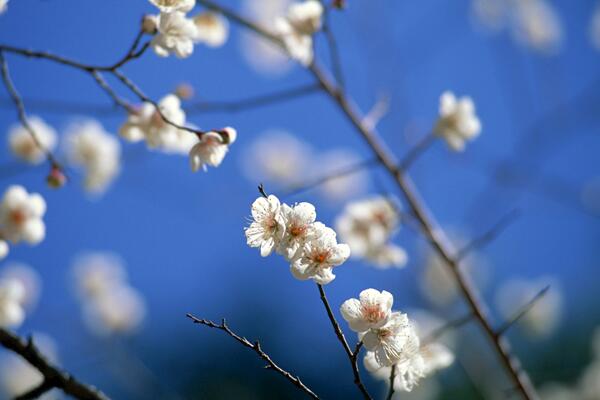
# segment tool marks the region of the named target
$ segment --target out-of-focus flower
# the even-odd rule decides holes
[[[342,214],[336,219],[336,229],[344,241],[348,243],[352,251],[352,256],[358,258],[364,258],[375,263],[375,265],[384,268],[392,266],[400,267],[404,266],[407,260],[407,255],[403,249],[388,243],[389,239],[397,229],[399,224],[399,218],[398,213],[391,203],[390,199],[380,196],[350,203],[345,208]]]
[[[13,185],[6,190],[0,205],[0,232],[3,239],[16,244],[23,240],[33,245],[40,243],[45,238],[45,225],[42,219],[46,211],[46,203],[41,195],[35,193],[29,194],[23,186]]]
[[[84,186],[89,192],[96,193],[100,193],[104,192],[120,172],[121,156],[121,146],[118,140],[112,135],[105,131],[99,122],[92,120],[77,122],[71,126],[67,134],[67,151],[70,162],[83,168],[85,172]]]
[[[340,308],[341,315],[348,323],[350,328],[356,332],[364,332],[372,328],[379,328],[386,324],[392,313],[393,298],[392,294],[386,291],[378,291],[374,289],[366,289],[361,292],[358,299],[353,298],[345,301]]]
[[[506,0],[472,0],[471,7],[472,13],[476,20],[482,24],[486,28],[494,31],[498,31],[506,26],[509,7]]]
[[[590,23],[589,31],[590,39],[592,44],[595,48],[600,50],[600,5],[597,5],[592,15]]]
[[[327,284],[334,280],[335,276],[332,272],[332,268],[340,265],[345,262],[350,255],[350,247],[346,244],[339,244],[336,238],[336,234],[334,230],[316,221],[312,228],[314,231],[311,235],[310,239],[305,243],[300,253],[293,262],[290,267],[293,276],[300,280],[304,280],[311,279],[317,283],[322,285]]]
[[[510,319],[535,297],[544,287],[549,285],[550,287],[542,297],[538,298],[534,305],[521,317],[517,323],[519,327],[524,328],[527,333],[535,337],[546,336],[552,333],[557,327],[560,321],[562,314],[562,295],[559,284],[555,279],[545,278],[530,281],[521,279],[510,280],[504,283],[498,290],[496,298],[499,309],[506,320]]]
[[[26,310],[30,311],[36,306],[41,290],[42,285],[40,276],[36,270],[27,264],[15,262],[10,262],[4,265],[3,265],[0,271],[0,280],[15,280],[20,282],[24,289],[24,293],[20,303]]]
[[[285,233],[285,221],[279,199],[271,194],[268,198],[260,197],[253,202],[251,209],[253,221],[245,231],[248,246],[253,247],[259,247],[262,258],[270,255],[275,248],[278,247]]]
[[[21,395],[37,387],[43,382],[44,378],[41,373],[18,355],[11,353],[6,353],[1,356],[0,361],[0,392],[3,398],[13,398]],[[54,364],[58,364],[58,358],[57,347],[54,341],[48,336],[44,334],[34,333],[32,336],[33,342],[48,361]],[[38,398],[41,400],[48,400],[58,398],[54,392],[50,391]]]
[[[4,240],[0,239],[0,260],[6,258],[10,251],[8,243]]]
[[[8,135],[8,140],[11,151],[19,158],[31,164],[40,164],[46,159],[46,151],[52,151],[56,148],[57,140],[56,131],[39,117],[34,116],[28,118],[28,123],[35,134],[39,144],[35,140],[27,129],[21,123],[10,128]]]
[[[440,96],[439,113],[440,115],[434,130],[436,134],[444,138],[451,149],[455,151],[463,151],[467,140],[471,140],[478,136],[481,130],[481,124],[475,112],[475,107],[471,97],[464,97],[457,99],[452,92],[446,91]]]
[[[355,170],[351,173],[328,180],[319,186],[320,193],[330,201],[340,201],[350,199],[365,193],[369,186],[369,173],[363,168]],[[317,178],[334,175],[340,172],[344,172],[350,168],[355,166],[364,161],[364,159],[350,149],[341,148],[326,152],[318,157],[312,162],[313,168],[312,175]]]
[[[143,321],[146,311],[145,303],[141,293],[128,284],[125,270],[121,260],[113,254],[99,252],[86,254],[77,259],[73,269],[78,293],[82,302],[82,308],[84,320],[92,332],[101,336],[127,334],[135,332]]]
[[[404,362],[410,359],[419,348],[419,339],[406,314],[398,312],[393,312],[384,325],[378,328],[371,328],[365,333],[360,333],[359,337],[363,342],[365,348],[372,353],[377,365],[381,367],[387,367],[400,362]]]
[[[299,184],[302,179],[306,179],[304,171],[309,168],[311,150],[308,144],[303,142],[295,136],[287,132],[278,130],[266,132],[258,137],[243,155],[244,157],[243,163],[244,169],[250,179],[254,182],[270,182],[279,186]]]
[[[301,202],[290,207],[286,204],[282,204],[282,212],[285,223],[285,233],[278,246],[277,252],[283,255],[286,260],[292,262],[303,247],[306,242],[314,232],[313,225],[316,219],[316,211],[313,205],[305,202]]]
[[[297,32],[306,35],[311,35],[320,30],[322,25],[323,6],[318,0],[305,0],[305,1],[292,4],[288,7],[287,20]]]
[[[286,18],[277,18],[275,21],[275,30],[277,34],[283,41],[285,47],[291,57],[304,65],[308,65],[312,63],[313,57],[313,42],[312,35],[318,31],[321,27],[321,20],[323,12],[323,7],[319,1],[313,0],[307,0],[302,2],[291,4],[288,9]]]
[[[0,327],[5,328],[18,328],[23,322],[25,318],[25,311],[22,305],[25,298],[25,288],[23,284],[20,280],[13,278],[4,278],[0,280]]]
[[[4,13],[7,10],[8,0],[0,0],[0,14]]]
[[[197,29],[195,40],[204,44],[210,47],[220,47],[226,42],[229,34],[229,25],[228,20],[218,13],[207,11],[196,15],[193,19]]]
[[[525,45],[541,53],[554,53],[559,49],[563,35],[561,22],[557,13],[547,0],[529,0],[527,1],[516,1],[514,4],[514,33],[517,39]]]
[[[199,142],[192,147],[189,154],[190,160],[190,164],[192,171],[197,172],[201,167],[205,172],[208,166],[217,167],[220,165],[228,151],[231,144],[235,142],[237,135],[236,129],[227,127],[219,131],[212,131],[204,133],[200,138]]]
[[[168,13],[161,13],[158,18],[158,32],[151,41],[151,45],[156,54],[162,57],[166,57],[172,54],[179,58],[187,58],[193,53],[194,47],[194,42],[198,34],[196,25],[193,20],[187,18],[183,12],[176,11]]]
[[[196,0],[149,0],[152,4],[159,8],[161,12],[170,13],[177,11],[181,12],[186,13],[192,10],[195,5]]]

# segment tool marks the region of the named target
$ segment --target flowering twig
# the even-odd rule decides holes
[[[396,369],[397,367],[395,363],[391,368],[389,380],[389,387],[388,392],[386,398],[386,400],[391,400],[395,391],[394,384],[394,382],[396,374]]]
[[[499,337],[503,336],[506,332],[509,329],[531,310],[536,303],[549,291],[551,285],[547,285],[542,289],[528,302],[518,311],[514,315],[514,316],[507,321],[500,327],[496,331],[496,335]]]
[[[16,398],[19,399],[33,399],[54,388],[60,389],[65,393],[75,398],[83,400],[109,400],[104,394],[95,388],[82,383],[71,375],[51,364],[42,354],[34,344],[32,339],[25,340],[6,330],[0,328],[0,344],[7,349],[12,351],[23,358],[43,375],[44,380],[40,385],[28,392]]]
[[[317,284],[321,300],[326,308],[327,314],[333,327],[335,333],[350,361],[354,377],[354,381],[363,396],[367,400],[372,400],[372,399],[361,379],[357,363],[357,358],[363,343],[359,341],[354,352],[351,349],[333,313],[328,301],[322,285]]]
[[[301,390],[310,397],[318,400],[319,398],[316,394],[303,383],[298,376],[295,376],[283,369],[273,361],[269,355],[263,351],[259,341],[251,342],[244,337],[240,336],[231,330],[224,319],[222,321],[220,325],[212,321],[198,318],[189,313],[185,315],[192,320],[195,324],[199,324],[223,331],[244,346],[251,349],[262,359],[267,363],[266,369],[267,368],[275,371],[283,376],[295,386]]]

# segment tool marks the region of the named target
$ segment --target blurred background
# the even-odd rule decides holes
[[[259,182],[286,202],[308,201],[316,205],[319,220],[332,226],[347,202],[379,194],[398,195],[393,182],[376,166],[294,195],[287,189],[372,157],[367,146],[326,96],[314,90],[288,101],[232,112],[197,105],[234,101],[313,84],[312,77],[300,67],[264,49],[253,36],[232,24],[227,44],[217,49],[198,45],[189,59],[160,58],[150,51],[123,69],[152,98],[158,100],[186,82],[196,95],[184,103],[190,122],[202,128],[234,126],[239,134],[220,168],[192,174],[186,157],[148,150],[145,145],[122,142],[121,173],[103,194],[86,194],[77,168],[68,170],[72,182],[58,191],[46,187],[47,164],[35,167],[18,162],[6,145],[0,147],[0,191],[16,183],[47,198],[46,239],[38,247],[16,246],[0,265],[0,273],[25,263],[37,278],[38,296],[18,334],[39,336],[65,369],[117,399],[300,399],[302,394],[277,375],[264,369],[255,355],[218,331],[192,324],[185,313],[215,320],[226,319],[235,332],[260,342],[271,356],[325,398],[355,398],[358,394],[345,356],[332,331],[313,283],[294,280],[281,257],[261,258],[257,250],[247,247],[244,234]],[[330,22],[339,46],[347,90],[365,113],[379,103],[389,106],[377,129],[398,158],[430,131],[437,117],[439,96],[445,90],[473,97],[482,125],[481,136],[467,145],[465,153],[453,153],[439,140],[415,164],[410,172],[428,204],[457,243],[468,243],[516,208],[519,216],[494,240],[467,260],[498,327],[506,319],[506,309],[523,303],[548,283],[551,291],[532,309],[531,319],[510,329],[509,338],[538,388],[550,384],[579,385],[594,359],[593,334],[600,321],[597,288],[599,283],[600,147],[600,19],[595,1],[538,1],[534,12],[520,12],[511,0],[418,1],[348,0],[345,11],[331,11]],[[141,16],[157,11],[147,0],[11,0],[0,20],[0,43],[49,51],[97,65],[114,62],[126,52],[138,30]],[[404,268],[379,269],[364,261],[352,259],[336,270],[337,279],[326,288],[333,308],[368,287],[392,292],[396,308],[447,321],[464,316],[466,306],[451,293],[439,298],[448,282],[435,269],[427,244],[403,225],[392,241],[405,249],[409,259]],[[74,120],[93,118],[115,136],[126,117],[85,73],[48,62],[6,55],[14,81],[30,114],[39,116],[62,136]],[[502,399],[515,394],[476,324],[468,324],[444,338],[458,355],[451,367],[422,382],[416,393],[397,397],[403,399]],[[110,334],[90,324],[74,282],[74,267],[91,254],[127,270],[126,284],[135,290],[132,323],[125,334]],[[285,13],[284,0],[221,1],[266,26],[271,14]],[[0,96],[0,128],[6,134],[18,120],[5,90]],[[16,367],[5,353],[0,370],[6,396]],[[363,373],[372,394],[383,397],[386,384]],[[316,57],[329,67],[326,41],[318,34]],[[109,81],[124,96],[136,101],[117,81]],[[356,335],[346,330],[352,344]]]

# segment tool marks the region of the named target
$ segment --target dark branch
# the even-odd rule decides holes
[[[263,351],[260,344],[257,340],[253,343],[245,338],[238,335],[229,328],[224,319],[222,321],[220,325],[212,321],[198,318],[189,313],[185,315],[192,320],[195,324],[199,324],[223,331],[244,346],[251,349],[263,360],[267,363],[266,369],[272,369],[283,376],[295,386],[301,390],[310,397],[314,399],[320,399],[317,395],[302,382],[298,376],[294,376],[290,373],[283,369],[274,362],[268,354]]]
[[[497,329],[496,334],[499,337],[505,334],[507,330],[511,328],[515,324],[530,311],[533,307],[550,289],[550,285],[548,285],[542,289],[528,302],[517,312],[516,312],[514,316],[504,323],[501,327]]]
[[[472,312],[465,315],[454,320],[448,322],[442,326],[432,331],[428,336],[423,339],[423,346],[434,342],[442,336],[447,332],[458,328],[473,320],[474,316]]]

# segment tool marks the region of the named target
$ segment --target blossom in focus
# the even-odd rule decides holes
[[[205,44],[210,47],[220,47],[226,42],[229,34],[229,24],[227,19],[218,13],[207,11],[208,12],[203,12],[197,15],[193,18],[197,30],[195,40]]]
[[[44,378],[41,372],[19,356],[13,353],[5,352],[0,357],[0,396],[3,398],[14,398],[23,394],[37,387],[43,382]],[[31,337],[35,345],[49,362],[55,365],[59,363],[57,348],[55,341],[47,335],[38,333],[34,333]],[[47,400],[60,398],[52,391],[48,391],[38,398],[41,400]]]
[[[505,319],[509,320],[527,304],[546,286],[550,286],[543,296],[537,299],[531,308],[521,317],[517,323],[519,327],[524,329],[528,334],[534,337],[541,337],[549,335],[557,328],[562,316],[562,305],[563,301],[561,292],[557,280],[548,278],[540,278],[542,279],[528,281],[523,279],[516,279],[507,281],[498,289],[496,300],[500,311]]]
[[[84,320],[92,332],[101,336],[125,334],[135,332],[142,323],[146,313],[146,307],[144,299],[139,291],[129,285],[122,261],[115,255],[108,253],[90,253],[80,257],[76,262],[73,269],[78,293],[82,302],[82,311]]]
[[[188,19],[183,12],[176,11],[168,13],[161,13],[158,17],[158,32],[151,41],[151,46],[157,55],[162,57],[166,57],[172,54],[179,58],[187,58],[193,53],[194,47],[194,42],[198,34],[196,25],[192,19]]]
[[[45,238],[45,225],[42,219],[46,211],[46,203],[42,196],[36,193],[29,193],[21,186],[17,185],[13,185],[6,190],[0,204],[0,234],[3,239],[14,243],[25,241],[33,245],[40,243]]]
[[[8,140],[9,146],[14,155],[23,160],[31,164],[39,164],[46,160],[46,151],[52,151],[56,148],[57,140],[56,131],[50,126],[45,123],[41,118],[33,116],[28,119],[28,123],[35,134],[39,144],[35,140],[27,129],[21,123],[10,128],[8,135]]]
[[[305,1],[291,4],[288,9],[286,17],[280,17],[275,20],[275,29],[276,33],[283,41],[285,47],[291,57],[306,66],[312,63],[313,57],[313,42],[312,35],[321,29],[321,20],[323,12],[323,7],[319,1],[313,0],[307,0]]]
[[[393,312],[386,323],[382,326],[378,328],[371,328],[367,332],[359,334],[359,338],[363,341],[365,349],[374,353],[374,358],[378,365],[382,367],[386,367],[401,362],[405,362],[411,359],[414,354],[418,352],[420,344],[419,339],[406,314],[398,312]]]
[[[229,149],[230,145],[235,142],[237,135],[236,129],[227,127],[219,131],[210,131],[202,134],[199,140],[191,149],[189,154],[190,160],[190,164],[192,171],[196,172],[201,168],[206,172],[207,166],[218,167],[222,162]]]
[[[186,13],[192,10],[195,5],[196,0],[149,0],[152,4],[159,8],[161,12],[170,13],[176,11]]]
[[[275,195],[269,195],[268,198],[260,197],[255,200],[251,206],[251,210],[253,221],[245,230],[248,246],[260,248],[261,257],[269,256],[275,248],[279,245],[285,233],[285,222],[280,201]]]
[[[18,328],[23,322],[25,318],[25,311],[22,304],[25,298],[25,288],[23,284],[20,280],[13,278],[2,278],[0,281],[0,327],[5,328]]]
[[[386,324],[392,313],[393,298],[392,294],[386,291],[378,291],[374,289],[366,289],[361,292],[358,299],[353,298],[345,301],[340,308],[341,315],[348,323],[351,329],[356,332],[364,332],[371,328],[379,328]]]
[[[306,202],[302,202],[291,206],[284,204],[282,206],[282,212],[285,223],[284,231],[284,235],[278,245],[277,252],[283,255],[287,261],[293,261],[306,242],[314,232],[313,225],[316,219],[316,212],[315,207],[311,204]]]
[[[112,135],[105,131],[99,122],[91,120],[77,122],[71,126],[67,134],[67,150],[69,161],[73,164],[82,168],[85,173],[84,186],[89,192],[96,193],[100,193],[104,192],[120,172],[121,164],[121,146],[118,140]]]
[[[440,97],[439,113],[440,115],[434,130],[436,134],[444,138],[451,149],[455,151],[463,151],[467,140],[471,140],[478,136],[481,130],[481,124],[475,112],[475,107],[471,97],[456,98],[452,92],[446,91]]]
[[[300,251],[300,253],[292,263],[290,267],[293,276],[300,280],[304,280],[311,279],[317,283],[322,285],[327,284],[334,280],[335,276],[332,272],[332,268],[340,265],[345,262],[350,255],[350,247],[346,244],[337,243],[336,234],[334,230],[316,221],[312,228],[313,230],[309,239],[304,245]]]
[[[364,258],[381,267],[388,267],[393,266],[400,267],[404,266],[407,260],[406,252],[401,248],[389,243],[390,238],[399,227],[399,216],[390,199],[380,196],[349,203],[336,221],[336,229],[343,240],[348,243],[352,251],[352,256],[358,258]]]

